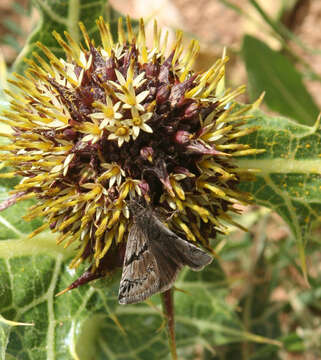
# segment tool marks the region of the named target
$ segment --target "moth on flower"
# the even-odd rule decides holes
[[[109,25],[101,17],[97,22],[101,38],[101,45],[95,46],[82,23],[83,44],[78,44],[65,32],[65,41],[57,32],[52,33],[65,52],[66,60],[59,59],[41,43],[37,44],[47,59],[35,53],[24,76],[18,75],[11,82],[19,91],[6,90],[11,98],[11,109],[3,112],[1,121],[12,127],[12,133],[4,134],[12,142],[1,146],[1,160],[13,171],[0,176],[22,176],[22,181],[13,189],[11,197],[0,207],[5,208],[18,201],[33,197],[38,200],[24,219],[30,220],[39,216],[45,216],[46,222],[29,236],[34,236],[48,227],[58,234],[57,243],[66,246],[78,242],[78,250],[70,265],[73,269],[85,260],[91,263],[89,269],[67,289],[72,289],[93,279],[104,276],[117,267],[124,266],[119,295],[120,303],[140,302],[153,294],[171,287],[180,268],[185,264],[197,271],[213,260],[199,246],[211,251],[210,239],[227,230],[223,222],[234,223],[228,212],[237,212],[234,204],[247,204],[250,196],[239,191],[237,187],[243,176],[249,174],[246,170],[237,168],[233,161],[234,157],[261,152],[237,142],[239,138],[257,129],[241,128],[248,116],[244,114],[252,105],[236,109],[234,98],[244,91],[244,87],[219,94],[216,89],[224,74],[227,57],[219,58],[208,71],[196,74],[191,68],[199,50],[199,44],[193,40],[187,49],[182,48],[182,32],[177,32],[176,42],[170,49],[167,45],[167,34],[162,34],[155,21],[153,44],[151,48],[146,47],[144,24],[140,19],[137,37],[128,18],[126,34],[120,17],[118,25],[118,42],[112,37]]]

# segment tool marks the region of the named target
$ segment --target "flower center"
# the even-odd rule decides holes
[[[119,136],[123,136],[127,134],[128,134],[128,128],[123,126],[121,127],[119,127],[115,132],[116,135]]]
[[[112,107],[106,107],[104,110],[104,115],[105,113],[106,117],[110,118],[114,115],[114,111]]]
[[[140,117],[133,117],[132,121],[133,123],[133,125],[138,126],[139,126],[143,123],[142,122]]]

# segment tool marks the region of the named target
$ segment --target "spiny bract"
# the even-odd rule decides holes
[[[167,225],[186,239],[200,244],[209,249],[209,239],[226,229],[221,220],[234,223],[226,211],[237,211],[232,205],[247,202],[248,196],[238,191],[237,186],[246,170],[237,168],[232,157],[258,153],[259,151],[238,143],[237,139],[255,130],[240,127],[249,116],[243,115],[251,106],[235,109],[233,100],[244,88],[217,94],[217,87],[224,74],[226,57],[221,58],[205,73],[193,73],[192,65],[199,50],[198,42],[192,41],[185,52],[182,45],[182,33],[178,32],[173,49],[167,50],[167,33],[163,37],[155,22],[152,49],[146,48],[144,24],[141,19],[137,38],[128,19],[126,35],[120,18],[117,43],[112,37],[109,26],[101,18],[97,21],[103,45],[96,47],[89,37],[84,26],[80,24],[84,39],[84,46],[78,44],[65,32],[66,41],[57,33],[53,34],[66,53],[66,60],[59,59],[45,46],[38,44],[50,63],[35,53],[24,76],[16,75],[16,80],[10,81],[21,90],[17,92],[7,91],[12,98],[11,109],[3,114],[2,122],[12,127],[12,134],[3,134],[11,139],[11,143],[0,148],[6,152],[0,157],[14,172],[2,176],[20,175],[24,178],[15,188],[11,202],[32,197],[37,197],[37,204],[31,208],[26,219],[46,216],[46,223],[30,235],[34,235],[48,227],[59,234],[58,243],[65,241],[65,247],[75,241],[80,242],[77,254],[71,264],[74,268],[86,258],[92,262],[90,273],[100,277],[113,264],[122,264],[107,257],[113,254],[121,259],[123,244],[126,240],[131,219],[127,204],[129,198],[142,197],[154,207],[167,214]]]

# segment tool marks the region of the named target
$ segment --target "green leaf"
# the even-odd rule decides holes
[[[0,241],[10,239],[17,239],[22,237],[31,232],[37,228],[42,225],[43,221],[40,217],[29,222],[24,221],[23,216],[27,214],[28,210],[31,206],[35,204],[35,200],[27,200],[20,203],[19,202],[13,205],[5,210],[0,212]],[[0,203],[1,203],[10,197],[9,191],[12,190],[15,185],[19,183],[20,179],[21,178],[15,177],[10,179],[4,178],[0,178]],[[7,167],[0,170],[1,173],[5,173],[8,171]],[[0,141],[4,139],[0,138]]]
[[[9,325],[4,318],[0,315],[0,359],[5,359],[5,354],[8,341],[9,337],[10,330],[10,326]]]
[[[22,323],[11,321],[6,319],[2,316],[0,314],[0,359],[9,359],[9,356],[6,356],[6,350],[9,338],[10,332],[12,327],[17,326],[32,326],[35,324],[29,323]]]
[[[4,345],[9,336],[6,354],[21,359],[97,359],[169,359],[168,343],[158,295],[153,297],[153,306],[142,304],[123,306],[118,305],[117,296],[119,281],[119,276],[99,280],[89,285],[83,286],[57,298],[55,294],[69,285],[77,276],[76,271],[68,269],[69,258],[73,253],[73,249],[65,249],[55,244],[55,237],[47,233],[36,238],[2,241],[0,245],[0,312],[6,319],[27,323],[34,323],[29,327],[15,327],[4,330],[0,338]],[[177,283],[178,288],[184,289],[188,293],[175,292],[176,312],[176,326],[178,353],[184,357],[199,343],[210,349],[215,346],[244,339],[266,343],[277,343],[244,331],[238,316],[231,306],[227,305],[225,299],[227,293],[225,276],[218,264],[214,263],[201,272],[195,273],[185,269]]]
[[[237,161],[238,166],[245,168],[259,169],[255,182],[244,182],[241,189],[253,194],[255,202],[272,209],[281,215],[293,232],[297,240],[301,262],[302,270],[306,275],[304,246],[309,237],[312,224],[321,220],[321,176],[321,132],[319,120],[313,127],[298,124],[286,118],[280,117],[270,117],[257,110],[253,114],[256,118],[249,121],[248,126],[260,126],[258,131],[242,139],[242,143],[249,144],[259,149],[266,149],[265,153]]]
[[[291,62],[283,55],[269,48],[266,44],[255,38],[248,35],[244,37],[242,52],[248,75],[250,96],[253,101],[257,97],[264,91],[266,92],[265,99],[265,104],[272,110],[296,120],[300,123],[308,125],[313,125],[319,113],[319,109],[306,89],[303,83],[301,74],[295,68]]]
[[[51,33],[55,30],[62,35],[65,30],[71,35],[76,42],[81,41],[81,32],[77,22],[82,21],[85,25],[89,34],[95,41],[99,40],[98,31],[95,21],[98,17],[103,15],[107,0],[68,0],[57,0],[53,1],[47,0],[33,0],[34,5],[39,9],[40,15],[40,20],[36,28],[30,36],[26,44],[14,64],[14,70],[18,72],[22,73],[26,66],[23,58],[32,58],[32,52],[39,50],[35,43],[39,41],[46,46],[58,57],[64,57],[64,53]]]

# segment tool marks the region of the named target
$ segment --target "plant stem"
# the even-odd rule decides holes
[[[175,327],[174,312],[174,308],[173,291],[174,290],[170,289],[161,294],[163,311],[165,314],[167,318],[168,335],[169,343],[170,348],[172,356],[172,360],[177,360],[176,344],[175,337]]]

